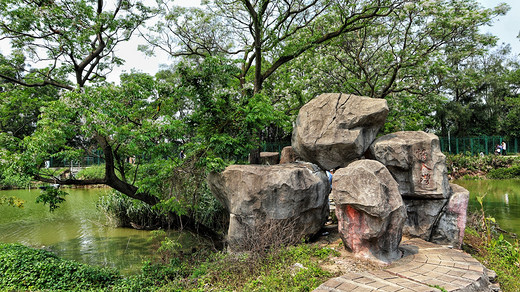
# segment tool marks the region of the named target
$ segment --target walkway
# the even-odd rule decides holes
[[[405,253],[403,258],[382,270],[359,272],[351,272],[336,278],[330,279],[314,290],[315,292],[334,291],[397,291],[401,292],[410,291],[497,291],[498,287],[492,287],[488,279],[488,273],[495,273],[488,270],[476,260],[464,252],[424,241],[420,239],[411,239],[402,243],[401,247]]]

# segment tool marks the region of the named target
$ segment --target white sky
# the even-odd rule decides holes
[[[484,32],[489,32],[499,37],[502,43],[510,44],[512,48],[512,53],[516,55],[520,54],[520,41],[517,37],[520,32],[520,0],[479,0],[485,8],[489,8],[494,7],[501,3],[507,3],[511,8],[509,12],[504,16],[496,20],[492,27],[483,29]]]

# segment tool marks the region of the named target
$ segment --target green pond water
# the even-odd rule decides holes
[[[35,203],[37,197],[40,193],[39,189],[31,190],[18,190],[0,191],[0,196],[15,196],[26,201],[23,209],[6,206],[0,206],[0,242],[9,243],[19,243],[33,247],[44,248],[52,251],[61,257],[93,265],[118,268],[123,274],[130,274],[138,272],[142,266],[142,261],[150,259],[152,252],[147,240],[150,236],[150,232],[128,228],[116,228],[108,226],[105,216],[95,207],[99,197],[105,195],[110,189],[70,189],[66,191],[70,194],[66,197],[66,202],[53,212],[49,212],[48,206]],[[179,241],[184,246],[193,244],[194,238],[188,233],[169,232],[168,236]]]
[[[469,210],[480,210],[480,205],[475,197],[485,195],[483,201],[484,209],[486,216],[490,216],[495,218],[501,228],[520,235],[520,180],[517,179],[513,180],[458,180],[453,183],[458,184],[470,191],[470,195]]]

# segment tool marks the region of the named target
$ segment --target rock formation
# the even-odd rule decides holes
[[[453,193],[450,198],[444,211],[441,215],[438,222],[433,231],[431,237],[431,241],[436,243],[452,245],[455,248],[460,249],[463,243],[464,233],[467,215],[467,210],[469,198],[469,191],[462,187],[455,184],[450,184],[453,191]]]
[[[370,147],[369,157],[376,159],[385,165],[399,184],[399,190],[404,200],[408,216],[403,230],[403,234],[414,237],[419,237],[425,240],[445,244],[450,244],[458,248],[464,231],[467,205],[467,197],[463,188],[449,184],[444,154],[440,150],[439,140],[436,135],[418,131],[406,131],[389,134],[378,138]],[[452,186],[456,191],[452,192]]]
[[[401,195],[406,198],[431,199],[447,199],[450,193],[445,159],[445,155],[441,152],[439,140],[436,135],[427,133],[420,131],[405,131],[389,134],[378,138],[370,147],[370,154],[377,160],[384,164],[390,171],[398,183]]]
[[[338,219],[338,230],[346,248],[358,256],[372,259],[387,263],[400,258],[401,254],[398,247],[402,236],[402,229],[406,214],[403,202],[398,190],[398,185],[384,165],[377,161],[371,160],[360,160],[336,171],[333,178],[332,196],[336,204],[336,215]]]
[[[328,203],[328,196],[330,188],[326,174],[315,165],[308,163],[292,163],[280,165],[230,165],[221,173],[211,173],[208,178],[208,183],[212,192],[223,204],[230,214],[230,221],[227,238],[230,251],[244,251],[249,249],[251,244],[256,244],[260,240],[268,240],[270,235],[264,229],[268,223],[277,230],[269,230],[280,238],[287,237],[301,238],[310,236],[318,232],[325,223],[329,214]],[[291,229],[282,228],[284,223],[295,227]]]
[[[318,96],[300,109],[292,135],[292,146],[283,149],[279,166],[267,156],[278,161],[278,153],[262,154],[265,165],[231,165],[223,173],[211,173],[208,180],[211,191],[220,200],[230,213],[230,223],[228,231],[228,244],[231,251],[250,250],[252,243],[274,241],[273,236],[292,238],[308,237],[319,231],[327,219],[330,187],[327,176],[323,170],[338,169],[333,178],[333,198],[335,202],[339,230],[345,246],[359,256],[375,259],[387,263],[398,258],[400,254],[398,247],[403,233],[415,237],[460,248],[465,226],[468,192],[461,187],[449,185],[445,157],[440,150],[438,137],[421,131],[392,133],[374,140],[389,113],[385,99],[374,99],[347,94],[330,93]],[[250,162],[259,163],[261,155],[258,150],[250,153]],[[297,159],[312,163],[290,163]]]
[[[373,141],[385,121],[389,110],[385,99],[375,99],[348,94],[330,93],[320,95],[306,104],[300,109],[293,132],[292,145],[296,153],[304,160],[317,164],[323,169],[333,169],[345,166],[363,155]]]

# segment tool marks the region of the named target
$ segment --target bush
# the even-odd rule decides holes
[[[100,165],[96,165],[84,168],[77,173],[76,176],[79,179],[90,179],[103,178],[105,175],[105,166],[106,165],[102,164]]]
[[[490,155],[480,156],[472,156],[461,154],[455,155],[446,155],[446,162],[449,174],[455,179],[463,177],[474,176],[483,176],[493,170],[512,167],[510,166],[520,163],[520,157]]]
[[[167,224],[167,217],[156,210],[151,206],[143,202],[131,198],[116,191],[113,191],[105,196],[101,197],[97,203],[97,207],[106,215],[111,225],[118,227],[131,227],[139,229],[155,229]]]
[[[497,179],[511,179],[520,177],[520,165],[515,165],[509,168],[505,168],[493,169],[488,172],[487,176],[488,178]]]
[[[115,270],[90,266],[62,259],[50,252],[43,250],[34,249],[17,244],[0,244],[0,286],[9,290],[92,290],[104,288],[112,285],[120,279],[120,275]]]

